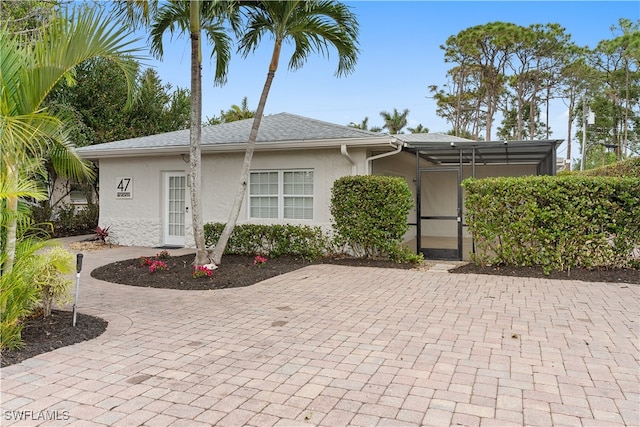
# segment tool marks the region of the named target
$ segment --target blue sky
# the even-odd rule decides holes
[[[558,23],[566,29],[576,44],[593,48],[600,40],[612,38],[611,26],[617,24],[619,18],[640,19],[640,3],[636,1],[493,1],[345,1],[357,15],[360,25],[360,56],[354,73],[340,79],[334,76],[337,60],[334,52],[329,58],[313,56],[302,69],[292,72],[287,70],[288,56],[283,56],[266,105],[265,114],[287,112],[345,125],[369,117],[369,126],[382,125],[379,111],[409,108],[409,126],[421,123],[433,132],[445,132],[451,127],[435,114],[436,106],[429,93],[428,85],[444,85],[450,64],[444,63],[442,46],[448,37],[470,27],[496,21],[510,22],[520,25]],[[270,40],[264,39],[262,48],[246,59],[236,54],[231,60],[227,85],[221,87],[213,87],[212,67],[207,46],[203,51],[203,117],[216,115],[233,104],[239,104],[244,96],[248,97],[249,107],[255,109],[263,86],[272,47]],[[163,61],[151,60],[146,62],[157,70],[163,82],[182,87],[189,87],[190,48],[188,38],[181,36],[164,42],[165,54]],[[551,111],[552,138],[566,139],[566,108],[559,101]],[[561,147],[558,153],[563,158],[566,148]]]

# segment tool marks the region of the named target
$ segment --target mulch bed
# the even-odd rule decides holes
[[[10,351],[3,351],[1,355],[1,366],[5,367],[14,364],[43,353],[98,337],[106,330],[108,322],[100,318],[77,312],[76,327],[73,327],[73,313],[69,311],[52,310],[52,315],[45,318],[40,313],[29,319],[25,323],[22,331],[23,347]]]
[[[632,269],[593,269],[575,268],[568,271],[553,271],[546,275],[540,267],[487,266],[477,266],[473,264],[465,264],[449,271],[452,273],[470,274],[479,274],[498,275],[516,277],[526,277],[546,279],[573,280],[578,280],[586,282],[602,282],[617,283],[640,284],[640,270]]]
[[[254,257],[238,255],[225,255],[219,268],[213,271],[212,277],[192,278],[193,270],[191,264],[194,259],[194,255],[182,255],[163,260],[167,265],[166,270],[156,270],[151,273],[147,265],[142,265],[141,259],[130,259],[99,267],[91,272],[92,277],[109,282],[135,286],[187,290],[200,290],[223,289],[249,286],[261,281],[314,264],[325,263],[354,266],[409,269],[415,267],[411,264],[400,264],[380,259],[360,259],[343,257],[327,258],[312,262],[297,258],[286,256],[268,259],[266,263],[254,265]]]

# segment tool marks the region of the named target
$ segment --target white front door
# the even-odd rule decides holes
[[[185,242],[185,233],[186,193],[186,174],[178,172],[168,172],[164,174],[164,225],[164,245],[171,245],[184,246]]]

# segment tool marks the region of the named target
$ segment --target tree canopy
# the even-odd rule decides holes
[[[549,105],[553,99],[564,99],[569,109],[567,128],[569,136],[567,158],[571,157],[570,144],[574,120],[579,130],[578,137],[583,133],[585,112],[582,100],[586,102],[588,108],[596,113],[596,124],[586,129],[588,149],[600,150],[610,147],[618,160],[623,153],[638,152],[640,132],[640,20],[621,19],[611,28],[613,38],[602,41],[592,49],[577,46],[563,27],[556,23],[534,24],[526,27],[504,22],[493,22],[469,28],[449,37],[442,47],[445,63],[452,64],[447,74],[448,82],[442,86],[432,85],[428,88],[437,104],[436,114],[450,122],[454,136],[468,135],[477,140],[481,139],[490,140],[496,135],[504,139],[526,139],[549,138],[551,133],[549,126]]]

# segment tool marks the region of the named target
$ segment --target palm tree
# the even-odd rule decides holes
[[[240,106],[234,104],[226,111],[221,112],[221,116],[222,122],[226,123],[241,120],[247,119],[255,117],[255,111],[253,111],[248,108],[248,97],[243,97],[242,101]]]
[[[138,40],[127,40],[128,34],[121,28],[113,27],[107,17],[93,9],[72,9],[68,16],[56,17],[44,28],[38,38],[30,40],[18,35],[8,33],[4,28],[0,29],[0,50],[2,54],[0,69],[1,92],[0,103],[0,140],[2,149],[0,155],[3,189],[0,199],[3,217],[8,218],[0,249],[3,254],[2,275],[9,274],[14,266],[17,234],[18,200],[26,189],[33,190],[31,196],[41,197],[32,185],[34,174],[45,173],[41,165],[45,156],[50,156],[57,172],[76,180],[91,173],[89,167],[76,156],[67,131],[74,123],[43,107],[43,101],[59,81],[73,82],[72,70],[78,65],[91,58],[102,57],[114,61],[125,74],[130,94],[135,81],[136,68],[126,58],[131,58],[137,51],[130,46]]]
[[[348,126],[351,127],[358,129],[365,130],[369,130],[368,127],[368,122],[369,118],[367,117],[365,117],[362,121],[361,123],[350,122]]]
[[[245,56],[256,50],[265,34],[269,34],[274,40],[272,54],[265,82],[252,125],[242,168],[239,187],[229,218],[212,254],[213,262],[218,264],[237,221],[244,198],[248,181],[251,162],[262,117],[273,79],[278,68],[282,45],[287,40],[292,42],[294,50],[288,65],[289,69],[294,70],[302,67],[312,52],[328,55],[331,46],[337,51],[339,60],[336,76],[346,75],[354,69],[359,51],[357,47],[358,25],[356,17],[347,6],[342,3],[329,0],[307,1],[301,0],[289,1],[264,1],[247,10],[247,28],[240,41],[239,51]]]
[[[429,129],[425,127],[421,124],[418,124],[416,127],[412,128],[410,127],[406,129],[411,133],[429,133]]]
[[[231,40],[223,24],[229,20],[234,31],[238,29],[239,21],[236,2],[189,1],[171,0],[158,6],[158,1],[139,1],[122,1],[117,3],[120,14],[126,16],[134,25],[139,23],[150,27],[151,52],[160,59],[163,55],[163,36],[168,30],[172,37],[175,31],[189,35],[191,42],[191,102],[190,125],[190,163],[189,184],[194,241],[196,246],[195,266],[202,265],[210,261],[205,243],[201,198],[202,173],[201,160],[202,92],[201,64],[202,60],[200,32],[204,30],[206,36],[213,47],[211,56],[216,58],[214,84],[223,84],[226,80],[230,55]]]
[[[391,135],[396,134],[402,133],[402,129],[407,125],[407,117],[409,113],[409,109],[404,109],[400,114],[395,107],[392,114],[385,111],[380,112],[380,115],[383,119],[385,123],[383,127],[387,129]]]

